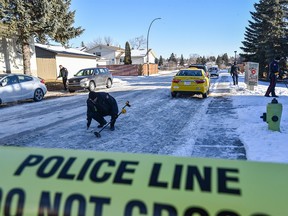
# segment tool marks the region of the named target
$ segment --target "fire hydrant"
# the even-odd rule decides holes
[[[267,104],[267,112],[263,114],[260,118],[264,119],[262,120],[268,123],[268,129],[274,131],[279,131],[280,133],[280,124],[282,112],[282,104],[278,102],[276,98],[275,98],[271,101],[272,102]]]

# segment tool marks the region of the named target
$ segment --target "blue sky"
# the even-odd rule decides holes
[[[81,42],[87,43],[99,38],[109,37],[113,39],[113,42],[124,48],[126,41],[141,36],[147,37],[148,28],[153,19],[160,17],[161,19],[154,22],[151,27],[149,35],[149,48],[153,49],[158,57],[169,58],[171,53],[188,58],[192,54],[197,54],[203,56],[216,56],[226,53],[230,56],[234,56],[234,51],[241,52],[240,47],[244,38],[245,29],[248,25],[248,20],[251,20],[251,16],[250,11],[254,11],[254,3],[258,3],[260,0],[147,0],[143,1],[135,0],[111,0],[107,1],[83,0],[72,0],[71,6],[70,10],[76,10],[75,21],[74,27],[81,26],[86,31],[80,36],[70,41],[70,44],[75,47],[80,46]]]

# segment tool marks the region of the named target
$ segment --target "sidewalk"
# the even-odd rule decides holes
[[[45,93],[45,98],[49,98],[64,97],[74,96],[80,94],[85,94],[88,92],[78,92],[70,93],[69,91],[61,90],[55,90],[53,91],[47,91],[46,95]]]
[[[232,98],[229,97],[237,87],[233,86],[231,89],[231,81],[229,75],[225,76],[219,76],[218,81],[212,89],[211,94],[216,97],[213,97],[208,105],[208,109],[206,113],[205,118],[209,121],[209,125],[203,125],[201,129],[205,133],[197,138],[192,154],[193,157],[202,157],[217,158],[239,160],[247,160],[246,155],[246,151],[243,144],[239,138],[239,136],[237,133],[237,124],[236,124],[238,117],[236,110],[233,106]]]

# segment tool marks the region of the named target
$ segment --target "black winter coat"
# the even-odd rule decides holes
[[[233,76],[234,75],[238,75],[239,67],[236,65],[232,65],[231,68],[230,74]]]
[[[279,73],[279,63],[275,60],[274,60],[270,63],[269,68],[269,77],[270,79],[275,76],[276,76],[276,73]]]
[[[103,92],[92,92],[93,99],[94,98],[98,97],[96,102],[92,101],[92,99],[88,98],[87,101],[87,118],[88,122],[92,122],[91,121],[95,112],[103,116],[111,116],[112,118],[118,115],[118,106],[116,101],[112,96],[107,93]]]
[[[60,72],[59,77],[66,78],[68,77],[68,70],[64,67],[63,66],[60,70]]]

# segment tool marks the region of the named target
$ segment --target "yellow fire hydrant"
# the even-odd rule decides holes
[[[279,131],[280,133],[280,124],[282,112],[282,104],[278,102],[276,98],[275,98],[271,101],[272,102],[267,104],[267,112],[262,114],[261,118],[264,119],[262,120],[268,123],[268,129],[274,131]]]

